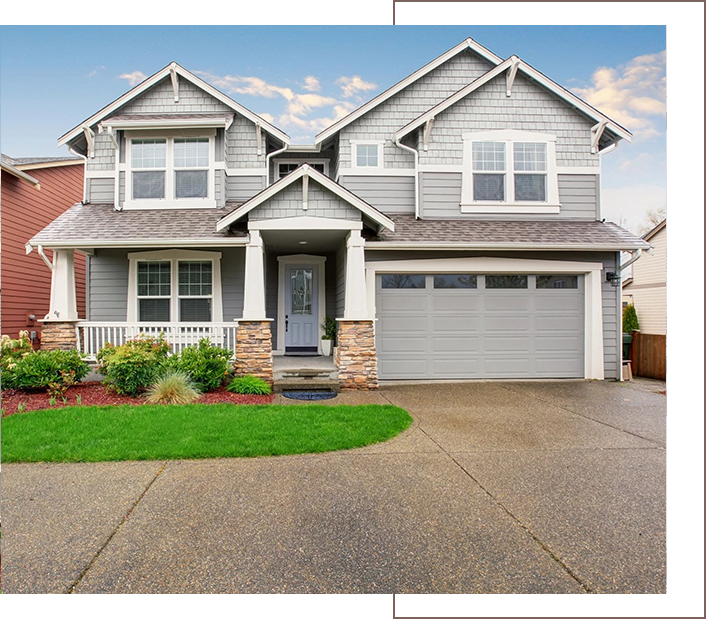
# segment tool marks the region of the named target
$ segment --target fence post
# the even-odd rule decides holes
[[[639,376],[639,364],[638,357],[639,359],[640,336],[640,331],[634,331],[631,351],[632,359],[632,366],[633,376]]]

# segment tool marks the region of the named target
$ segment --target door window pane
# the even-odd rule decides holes
[[[505,197],[504,190],[505,178],[505,174],[473,174],[473,196],[475,201],[504,201]]]
[[[485,279],[486,281],[486,289],[526,289],[528,286],[528,277],[525,275],[487,275]]]
[[[138,262],[137,269],[137,283],[138,287],[137,294],[138,297],[148,296],[153,297],[164,296],[169,297],[171,294],[171,266],[169,262],[160,261],[162,262]]]
[[[574,275],[538,275],[536,278],[536,288],[541,289],[578,289],[578,276]]]
[[[175,198],[204,198],[208,196],[208,170],[191,170],[189,171],[175,171]]]
[[[132,189],[133,199],[165,199],[165,172],[161,171],[151,171],[149,172],[132,172]]]
[[[546,175],[542,174],[519,174],[515,176],[515,201],[546,201]]]
[[[312,315],[312,291],[313,273],[312,269],[292,269],[290,273],[291,301],[291,308],[292,314],[305,315]]]
[[[212,298],[181,298],[179,302],[180,304],[180,320],[184,322],[211,322],[211,316]]]
[[[477,275],[459,274],[446,274],[444,275],[434,275],[434,288],[439,289],[469,288],[473,289],[477,288]]]
[[[426,276],[422,274],[384,274],[381,278],[381,285],[383,289],[397,289],[401,288],[414,289],[422,289],[426,287]]]
[[[170,298],[157,299],[151,298],[153,299],[138,299],[139,309],[139,321],[162,322],[170,322]]]

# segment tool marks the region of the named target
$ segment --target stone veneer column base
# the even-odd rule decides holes
[[[374,333],[373,320],[339,320],[339,325],[337,339],[337,357],[335,361],[339,369],[339,381],[342,390],[373,390],[378,388],[378,372]]]
[[[40,350],[71,350],[77,348],[77,343],[76,322],[62,322],[48,321],[43,323],[42,328]]]
[[[252,375],[260,377],[271,385],[273,384],[273,360],[271,326],[269,320],[257,321],[247,321],[243,320],[238,323],[236,334],[236,358],[235,369],[236,375]]]

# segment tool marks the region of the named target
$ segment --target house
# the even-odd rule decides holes
[[[374,389],[381,379],[554,378],[621,379],[619,253],[649,248],[648,242],[602,219],[600,209],[600,160],[622,140],[630,141],[630,132],[514,55],[505,60],[468,38],[318,134],[312,144],[294,145],[287,134],[173,62],[63,135],[58,142],[85,157],[86,197],[29,240],[29,246],[55,249],[52,304],[45,323],[60,346],[78,345],[91,355],[103,344],[141,332],[165,332],[176,348],[205,336],[236,351],[238,371],[271,379],[279,355],[319,354],[324,317],[335,317],[339,325],[335,358],[342,389]],[[89,254],[87,321],[77,320],[73,270],[76,251]]]
[[[667,249],[667,223],[665,218],[642,237],[644,241],[649,242],[653,248],[651,255],[647,254],[642,256],[632,267],[632,276],[623,283],[622,290],[623,305],[634,304],[637,313],[641,334],[666,335],[667,319],[667,297],[666,293],[667,261],[666,257]]]
[[[27,239],[41,230],[75,203],[83,198],[84,184],[84,160],[76,156],[12,158],[2,154],[1,169],[2,227],[1,231],[2,261],[0,277],[2,281],[1,318],[1,333],[17,339],[20,330],[30,331],[35,347],[40,345],[42,334],[42,319],[49,311],[50,299],[51,273],[44,265],[39,253],[26,254],[25,245]],[[85,257],[78,252],[75,263],[76,294],[77,314],[85,318]],[[48,260],[52,261],[52,250],[48,249],[44,254]]]

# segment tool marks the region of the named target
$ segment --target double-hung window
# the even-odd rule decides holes
[[[178,288],[180,321],[185,322],[210,322],[212,313],[213,286],[212,281],[212,261],[178,261],[178,270],[179,284]]]
[[[558,182],[555,160],[555,136],[521,131],[499,130],[464,134],[464,170],[462,180],[462,194],[461,211],[467,213],[558,213],[560,208],[558,193]]]
[[[137,292],[138,314],[140,322],[155,322],[159,321],[170,322],[171,291],[171,263],[168,259],[159,261],[142,261],[137,263]]]
[[[129,139],[129,151],[125,205],[129,208],[159,208],[163,205],[188,208],[215,206],[214,192],[211,186],[214,182],[212,143],[212,137],[144,137],[140,136]]]

